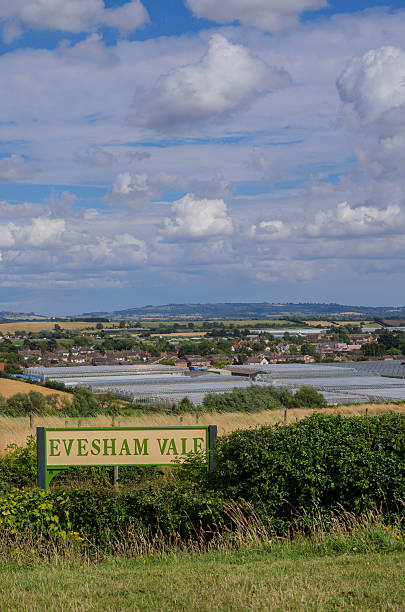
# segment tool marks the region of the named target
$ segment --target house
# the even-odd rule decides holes
[[[184,358],[186,360],[187,364],[188,367],[192,366],[201,367],[208,367],[212,364],[211,363],[208,357],[204,357],[199,355],[185,355]]]
[[[181,358],[177,357],[174,359],[175,365],[175,366],[182,367],[187,367],[187,361],[185,358]]]

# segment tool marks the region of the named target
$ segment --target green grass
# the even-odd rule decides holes
[[[106,560],[98,564],[75,564],[71,565],[52,563],[21,564],[17,561],[9,561],[0,567],[0,609],[4,612],[13,610],[34,612],[46,610],[59,611],[187,611],[304,610],[336,611],[341,610],[402,610],[405,599],[405,553],[381,553],[329,555],[317,556],[299,547],[290,546],[285,549],[278,547],[274,551],[258,550],[182,554],[160,558],[156,556],[133,559],[118,558]]]
[[[291,540],[266,535],[259,523],[244,523],[244,529],[234,541],[221,537],[210,551],[202,553],[197,544],[182,548],[177,545],[166,546],[160,541],[128,544],[125,556],[112,546],[110,552],[98,551],[98,560],[79,542],[63,542],[55,546],[48,542],[41,552],[34,540],[22,539],[20,548],[10,540],[2,540],[0,550],[0,611],[38,611],[49,610],[57,612],[74,611],[171,611],[260,611],[265,610],[296,611],[399,611],[404,609],[405,595],[405,544],[402,531],[395,525],[383,525],[378,518],[366,517],[347,526],[337,522],[329,533],[319,529],[310,536],[297,535]]]

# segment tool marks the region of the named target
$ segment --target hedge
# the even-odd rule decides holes
[[[241,430],[219,439],[217,446],[217,469],[211,478],[211,486],[228,498],[242,498],[264,507],[267,515],[286,521],[295,513],[319,511],[326,514],[343,506],[346,510],[360,514],[372,506],[381,505],[388,511],[395,512],[405,498],[404,467],[405,415],[388,413],[370,417],[350,417],[316,414],[289,426],[265,426],[252,430]]]
[[[310,523],[312,514],[328,520],[332,513],[344,510],[360,515],[377,506],[387,515],[400,513],[405,497],[405,415],[389,413],[371,417],[350,417],[316,414],[292,425],[265,427],[237,431],[218,439],[216,451],[217,470],[210,474],[196,461],[173,470],[172,477],[155,473],[153,482],[139,481],[129,484],[117,492],[102,483],[101,472],[93,485],[86,488],[71,488],[56,480],[44,499],[51,500],[53,514],[59,516],[61,524],[68,517],[74,531],[80,533],[94,543],[106,546],[114,536],[122,535],[129,529],[152,533],[159,531],[168,537],[197,538],[201,527],[212,534],[218,525],[232,526],[223,503],[231,500],[252,505],[265,523],[269,523],[283,535],[298,521]],[[38,518],[38,504],[29,490],[18,497],[21,513]],[[4,491],[0,496],[0,508],[8,508],[8,499],[16,493]],[[15,460],[26,466],[27,458],[16,452]],[[31,502],[36,512],[30,514]],[[6,525],[0,516],[0,525]]]

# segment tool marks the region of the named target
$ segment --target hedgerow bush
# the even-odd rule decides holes
[[[28,436],[26,446],[20,446],[14,443],[6,447],[6,455],[0,458],[0,490],[9,489],[12,487],[21,487],[32,486],[36,483],[37,472],[36,439],[32,436]]]
[[[286,408],[321,408],[326,407],[327,403],[323,396],[312,387],[308,386],[303,386],[294,394],[289,388],[285,387],[251,385],[250,387],[243,389],[234,388],[231,392],[223,393],[209,393],[204,396],[201,411],[224,413],[222,412],[260,412],[266,410],[276,410]]]
[[[289,426],[266,426],[256,429],[236,431],[218,440],[216,451],[217,471],[210,476],[210,486],[228,498],[248,500],[282,523],[289,522],[292,516],[304,512],[328,513],[341,507],[359,514],[376,505],[382,505],[388,512],[395,512],[405,498],[404,458],[405,438],[405,416],[391,413],[370,417],[346,417],[338,415],[314,415]]]
[[[157,487],[149,486],[139,490],[125,488],[117,492],[104,488],[100,489],[88,488],[63,489],[57,488],[50,491],[49,496],[56,501],[62,495],[66,503],[63,508],[67,511],[74,530],[85,535],[87,539],[98,545],[106,545],[120,533],[124,538],[126,530],[130,529],[142,534],[150,534],[161,533],[166,536],[190,539],[202,530],[212,529],[213,525],[219,525],[224,519],[222,496],[214,491],[202,491],[189,483],[175,485],[167,483]]]
[[[207,393],[201,406],[194,406],[188,397],[184,397],[179,403],[149,405],[132,403],[124,405],[117,400],[112,393],[94,394],[89,388],[77,387],[70,391],[72,397],[68,398],[55,394],[44,396],[40,392],[18,393],[6,399],[0,395],[0,415],[21,417],[33,414],[42,416],[53,415],[62,415],[72,418],[93,417],[99,414],[110,415],[128,415],[140,412],[179,415],[187,413],[206,412],[210,413],[241,412],[250,413],[287,408],[324,408],[327,404],[323,396],[312,387],[304,385],[294,394],[289,388],[283,387],[252,385],[245,389],[236,388],[226,393]]]
[[[52,511],[62,522],[68,516],[74,530],[90,541],[105,547],[119,533],[124,539],[126,530],[134,530],[142,534],[159,532],[168,537],[197,538],[202,528],[205,533],[214,533],[219,526],[232,527],[226,507],[233,500],[240,504],[251,504],[264,523],[283,535],[300,520],[303,527],[313,524],[314,515],[326,521],[335,513],[344,510],[356,516],[364,515],[372,508],[379,507],[387,516],[398,515],[405,499],[405,415],[389,413],[371,417],[351,417],[316,414],[295,424],[236,431],[218,439],[216,450],[217,470],[211,474],[197,458],[164,474],[157,468],[120,468],[121,487],[114,491],[109,482],[112,468],[74,468],[74,476],[84,479],[85,485],[72,487],[72,480],[63,481],[64,474],[57,476],[45,498],[52,500]],[[11,459],[0,459],[0,476],[21,483],[32,477],[35,444],[31,442],[30,450],[24,453],[14,447]],[[2,493],[2,499],[16,492]],[[15,462],[15,472],[10,466],[11,461]],[[27,518],[37,516],[27,511]],[[18,508],[25,507],[21,498]]]
[[[32,489],[28,490],[16,490],[6,493],[0,494],[0,528],[2,533],[19,536],[27,532],[31,533],[35,532],[43,536],[59,537],[65,539],[69,532],[71,526],[65,506],[66,501],[63,495],[51,496],[39,489]]]

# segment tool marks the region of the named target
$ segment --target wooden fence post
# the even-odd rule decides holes
[[[119,470],[118,466],[113,466],[113,485],[116,490],[118,489],[119,477]]]

